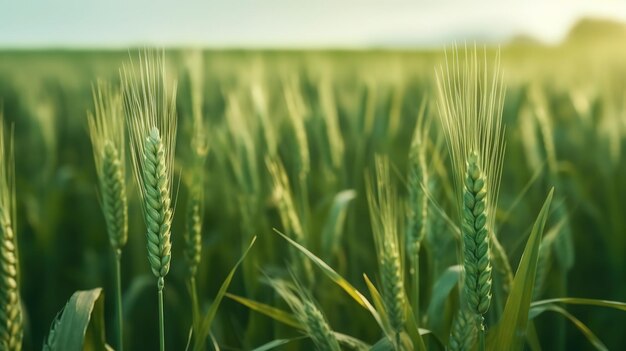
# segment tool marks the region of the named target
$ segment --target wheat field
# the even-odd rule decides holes
[[[497,48],[466,44],[425,51],[397,50],[193,50],[171,49],[7,51],[0,51],[0,232],[2,265],[0,281],[0,350],[328,350],[620,350],[626,345],[626,226],[623,203],[626,192],[626,51],[617,45],[600,45],[581,37],[551,47],[522,42]]]

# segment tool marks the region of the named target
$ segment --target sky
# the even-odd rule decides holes
[[[611,18],[626,21],[626,1],[622,0],[347,0],[168,0],[0,0],[0,47],[9,48],[53,47],[76,48],[117,48],[138,45],[223,47],[272,47],[276,48],[410,46],[422,47],[442,45],[457,40],[474,40],[500,43],[517,34],[528,34],[547,43],[555,43],[561,40],[574,23],[582,17]]]

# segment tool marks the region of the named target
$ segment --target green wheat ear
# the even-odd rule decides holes
[[[186,228],[184,236],[185,245],[184,250],[184,255],[187,265],[188,277],[195,277],[201,258],[202,230],[202,220],[203,206],[202,189],[201,185],[190,186],[190,192],[186,210]]]
[[[201,260],[202,230],[204,203],[204,163],[209,150],[208,128],[203,114],[204,88],[204,76],[203,55],[201,50],[194,50],[187,53],[185,57],[189,76],[191,105],[191,114],[189,114],[193,128],[189,145],[191,155],[188,170],[189,175],[187,185],[189,193],[186,209],[184,238],[184,256],[189,280],[194,278]]]
[[[0,341],[6,350],[21,350],[22,328],[22,314],[19,295],[18,277],[17,270],[17,256],[15,242],[15,236],[11,226],[10,220],[3,214],[0,220],[0,235],[2,248],[1,257],[2,272],[0,279],[0,302],[3,306],[0,310]]]
[[[148,258],[152,272],[160,280],[166,276],[169,271],[171,256],[171,224],[174,210],[171,199],[176,128],[175,97],[175,87],[168,89],[163,55],[146,53],[140,54],[140,64],[137,70],[132,64],[124,69],[123,79],[126,93],[125,104],[130,138],[133,173],[138,185],[147,231],[147,240]]]
[[[112,247],[115,251],[120,250],[125,246],[127,239],[127,228],[128,216],[127,207],[125,161],[126,141],[125,134],[122,95],[120,89],[115,89],[103,81],[98,81],[93,90],[93,95],[96,112],[88,114],[89,133],[92,144],[95,164],[100,186],[102,206],[105,218],[109,240]]]
[[[306,332],[313,342],[317,350],[332,351],[337,351],[341,350],[339,343],[327,320],[309,292],[299,282],[292,271],[292,275],[293,284],[283,280],[275,278],[267,278],[267,282],[273,287],[278,294],[287,304],[293,312],[297,320],[303,325]]]
[[[145,216],[147,229],[148,249],[148,257],[153,274],[158,278],[162,279],[169,273],[171,254],[170,232],[173,210],[171,206],[170,187],[166,164],[164,146],[158,129],[153,126],[144,144],[143,182]]]
[[[404,275],[401,243],[399,239],[400,230],[399,225],[402,219],[402,208],[399,204],[397,192],[391,178],[389,162],[387,158],[376,156],[375,182],[366,174],[367,193],[370,215],[379,265],[382,284],[382,296],[385,309],[388,315],[390,324],[397,336],[403,331],[406,317],[405,310],[407,301],[404,289]]]
[[[139,54],[140,65],[137,70],[131,62],[130,67],[124,66],[123,78],[126,95],[124,99],[130,138],[133,173],[138,185],[146,227],[148,259],[151,269],[157,280],[160,333],[160,351],[165,350],[164,330],[163,293],[165,282],[164,278],[168,274],[171,261],[171,227],[174,210],[171,199],[173,180],[175,144],[177,124],[175,105],[176,86],[170,87],[167,80],[163,53],[160,55],[147,52]]]
[[[128,233],[128,216],[126,186],[126,159],[125,155],[126,147],[125,128],[122,95],[120,89],[114,89],[104,82],[98,81],[93,90],[95,112],[88,114],[89,133],[92,144],[95,163],[99,182],[101,198],[101,206],[104,214],[109,241],[115,256],[116,288],[117,320],[117,347],[119,351],[123,351],[123,326],[121,294],[121,262],[122,250],[127,241]]]
[[[103,206],[109,239],[112,247],[117,250],[121,249],[127,242],[127,224],[128,220],[126,191],[124,169],[118,150],[111,141],[107,141],[104,146],[104,153],[102,163],[103,177],[101,180],[101,185],[103,201]]]
[[[483,317],[489,308],[491,301],[492,270],[490,242],[497,239],[494,233],[496,208],[504,151],[504,132],[501,124],[504,94],[498,56],[493,71],[488,71],[486,54],[483,62],[479,60],[477,50],[465,50],[465,62],[459,58],[459,52],[454,50],[451,65],[447,63],[437,71],[437,83],[439,95],[438,108],[452,164],[461,226],[463,254],[463,264],[465,272],[463,291],[468,310],[476,315],[482,343],[484,335]]]
[[[23,323],[19,289],[18,258],[17,240],[14,229],[15,212],[14,160],[12,146],[12,139],[9,140],[9,151],[5,150],[4,127],[4,119],[0,112],[0,344],[2,350],[17,351],[22,349]]]
[[[463,213],[462,234],[464,242],[464,251],[465,284],[464,291],[470,310],[476,314],[483,315],[487,312],[491,299],[491,287],[492,283],[491,274],[491,265],[488,230],[486,226],[488,214],[486,204],[487,187],[484,176],[478,165],[478,155],[473,151],[468,159],[463,195]]]
[[[476,324],[474,318],[474,314],[465,308],[461,308],[454,319],[448,345],[448,349],[452,351],[467,351],[471,350],[476,340]]]

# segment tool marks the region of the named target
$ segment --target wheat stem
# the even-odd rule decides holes
[[[192,317],[193,332],[197,332],[199,317],[199,306],[197,293],[196,280],[197,271],[201,260],[202,240],[202,231],[204,203],[202,173],[203,155],[198,154],[194,161],[196,162],[191,172],[191,176],[189,184],[189,192],[186,210],[186,229],[183,236],[184,242],[184,257],[186,263],[189,295],[191,299]]]
[[[192,322],[193,330],[197,330],[199,321],[199,303],[196,284],[196,279],[195,277],[191,277],[189,281],[189,286],[190,294],[192,302]]]
[[[426,236],[428,230],[427,226],[428,218],[428,200],[423,187],[429,186],[429,179],[428,166],[426,161],[427,143],[428,133],[430,125],[426,120],[425,109],[426,104],[422,103],[416,127],[411,144],[409,155],[408,187],[407,222],[406,246],[411,266],[410,275],[412,280],[411,285],[412,289],[411,294],[411,304],[416,320],[420,321],[419,260],[419,256],[422,242]]]
[[[485,341],[486,331],[484,327],[484,317],[483,319],[482,315],[479,324],[479,351],[485,351],[486,349]]]
[[[411,266],[412,279],[412,283],[411,306],[413,310],[413,314],[418,322],[420,319],[420,290],[419,292],[420,279],[419,268],[420,270],[419,255],[419,250],[418,248],[411,258],[412,268]]]
[[[158,279],[158,301],[159,319],[160,351],[164,351],[165,349],[164,315],[163,306],[164,305],[163,300],[164,280],[163,276]]]
[[[116,286],[116,302],[115,300],[117,311],[117,350],[123,351],[123,318],[122,299],[121,276],[121,249],[117,249],[115,252],[115,270],[116,274],[115,278]]]

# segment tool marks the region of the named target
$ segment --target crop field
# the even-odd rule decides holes
[[[580,35],[554,47],[521,42],[497,48],[468,45],[421,51],[383,50],[155,50],[85,51],[0,51],[0,240],[0,350],[454,350],[619,350],[626,347],[626,98],[626,50],[623,45],[599,44]]]

